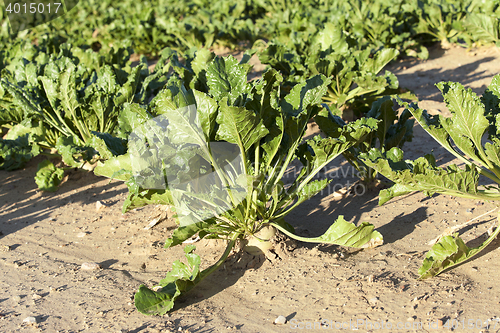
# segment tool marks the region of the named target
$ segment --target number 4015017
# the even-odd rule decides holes
[[[6,8],[6,12],[11,13],[19,14],[30,13],[34,14],[35,13],[45,13],[43,12],[52,13],[57,13],[61,5],[61,3],[46,4],[42,3],[31,3],[29,4],[9,3]]]

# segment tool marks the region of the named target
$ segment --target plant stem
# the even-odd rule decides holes
[[[317,237],[312,238],[302,237],[294,234],[277,224],[273,222],[268,223],[271,225],[282,232],[283,233],[292,238],[303,242],[314,243],[318,243],[318,241]]]
[[[207,276],[214,272],[216,270],[222,265],[229,255],[235,244],[236,240],[241,234],[237,233],[233,233],[233,235],[230,239],[230,241],[227,246],[223,254],[216,263],[201,272],[200,275],[195,284],[197,284],[201,281]]]

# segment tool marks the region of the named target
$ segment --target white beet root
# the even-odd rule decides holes
[[[257,255],[264,254],[268,251],[275,247],[271,241],[274,236],[275,236],[276,232],[275,228],[271,226],[266,226],[249,238],[244,249],[248,253],[253,255]]]

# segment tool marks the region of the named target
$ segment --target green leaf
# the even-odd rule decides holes
[[[246,104],[247,109],[251,109],[262,118],[264,125],[269,131],[262,143],[262,147],[266,153],[265,158],[268,165],[273,161],[279,150],[284,134],[283,130],[284,126],[284,122],[283,115],[280,111],[279,102],[280,84],[284,78],[275,70],[268,70],[263,75],[262,79],[254,81],[253,91],[254,95],[254,99]]]
[[[191,66],[195,74],[198,75],[203,71],[206,71],[210,63],[214,57],[214,54],[208,49],[203,48],[205,49],[200,49],[196,51],[196,55],[192,62],[191,61]]]
[[[173,308],[175,299],[181,294],[177,292],[177,289],[171,290],[165,289],[165,291],[154,291],[148,288],[144,285],[140,285],[138,292],[135,295],[134,300],[135,306],[140,313],[147,315],[164,315]]]
[[[94,153],[92,148],[88,147],[84,147],[81,141],[78,137],[72,136],[67,137],[63,136],[58,138],[55,147],[57,150],[58,154],[60,154],[64,163],[69,166],[77,168],[81,167],[85,161],[90,161],[92,158]]]
[[[58,189],[58,185],[59,185],[62,179],[64,174],[64,170],[55,167],[53,163],[48,160],[44,160],[38,164],[37,172],[35,177],[35,181],[39,189],[45,191],[54,192]]]
[[[318,33],[315,42],[319,44],[322,51],[324,51],[330,48],[336,52],[334,53],[343,54],[348,52],[349,46],[343,33],[341,29],[337,26],[331,22],[327,22],[324,26],[324,29]]]
[[[182,263],[178,260],[173,263],[172,269],[158,285],[162,287],[157,291],[150,290],[146,286],[141,285],[134,298],[136,308],[142,313],[148,315],[164,315],[173,308],[175,300],[181,295],[187,292],[193,288],[207,276],[220,267],[228,256],[233,248],[235,243],[235,237],[229,243],[220,259],[215,264],[200,272],[200,264],[201,260],[199,256],[193,253],[196,247],[193,245],[189,245],[184,248],[187,264]]]
[[[32,142],[45,143],[46,137],[46,129],[41,121],[35,118],[25,118],[22,122],[10,128],[4,139],[11,140],[15,140],[19,137],[27,136],[28,140]]]
[[[173,233],[171,237],[166,240],[164,248],[169,248],[181,244],[186,240],[187,240],[196,234],[200,232],[200,239],[203,235],[202,231],[207,229],[210,223],[203,221],[200,222],[178,227]]]
[[[172,196],[170,192],[167,188],[163,189],[147,189],[141,188],[135,179],[132,177],[127,180],[126,184],[129,192],[127,197],[124,202],[122,210],[124,213],[133,209],[142,207],[148,205],[173,205],[174,203]],[[117,174],[113,174],[113,176],[118,178],[120,173],[118,171]],[[120,155],[125,157],[126,155]]]
[[[167,131],[166,135],[163,135],[173,144],[183,144],[188,143],[198,145],[201,147],[207,147],[207,142],[200,121],[197,110],[196,105],[192,105],[188,106],[169,110],[168,114],[162,119],[158,117],[157,119],[161,119],[163,121],[155,121],[159,126],[153,127],[152,122],[148,123],[153,128],[157,128],[158,132],[155,136],[162,137],[161,133]],[[168,122],[168,126],[162,123],[166,120]]]
[[[228,106],[224,98],[220,104],[220,110],[216,120],[219,125],[219,128],[216,135],[216,140],[223,140],[232,143],[237,144],[243,154],[255,143],[264,137],[269,133],[268,129],[264,126],[262,119],[252,111],[242,107],[236,107]]]
[[[99,161],[97,165],[94,169],[94,174],[98,176],[103,176],[108,178],[112,178],[120,180],[125,181],[129,180],[132,175],[132,158],[127,152],[127,154],[116,156],[109,159],[104,162]]]
[[[13,96],[13,100],[14,104],[23,110],[23,114],[24,118],[31,116],[39,116],[43,114],[43,113],[38,102],[34,96],[28,92],[27,92],[16,85],[11,83],[2,77],[0,80],[2,88],[9,92]]]
[[[193,245],[187,245],[184,250],[188,263],[187,265],[178,260],[173,263],[172,269],[160,283],[161,289],[158,291],[149,290],[146,286],[141,285],[134,298],[135,305],[138,311],[146,315],[164,315],[173,308],[175,300],[184,292],[186,292],[195,286],[196,280],[200,279],[200,272],[199,268],[200,262],[200,257],[193,253],[196,247]]]
[[[357,144],[365,138],[370,133],[374,131],[377,127],[377,120],[372,118],[362,118],[347,124],[342,127],[331,126],[329,133],[330,138],[321,139],[318,136],[306,142],[310,146],[314,153],[314,159],[310,160],[313,162],[315,168],[322,166],[328,161],[332,159],[332,156],[337,156],[343,152]]]
[[[373,54],[373,57],[367,59],[362,65],[362,70],[370,73],[377,74],[390,62],[395,59],[396,59],[400,52],[395,49],[389,48],[385,48]]]
[[[407,185],[401,184],[396,183],[388,189],[381,190],[379,193],[379,205],[383,205],[384,204],[393,198],[399,196],[405,195],[410,193],[415,192],[415,187],[411,185]]]
[[[317,194],[323,190],[332,180],[324,179],[320,180],[315,180],[308,183],[302,188],[300,190],[297,194],[297,200],[294,204],[298,205],[299,204],[309,199]]]
[[[308,123],[309,119],[313,117],[316,110],[314,107],[318,106],[321,102],[322,98],[326,92],[331,81],[322,75],[316,75],[316,76],[294,86],[288,95],[281,101],[280,105],[285,117],[285,133],[287,134],[289,143],[299,141],[302,136]]]
[[[495,75],[492,80],[490,84],[483,95],[481,96],[481,100],[485,107],[485,115],[490,118],[490,123],[493,128],[489,130],[492,135],[496,135],[500,134],[500,132],[496,126],[494,126],[495,118],[500,112],[500,75]]]
[[[240,65],[237,59],[231,56],[223,58],[219,57],[215,58],[209,66],[206,73],[207,83],[210,89],[210,94],[217,100],[221,100],[227,97],[227,101],[231,106],[236,101],[238,97],[245,93],[249,93],[249,86],[247,83],[247,76],[250,69],[250,65]]]
[[[27,162],[40,153],[40,148],[37,143],[30,144],[29,140],[29,136],[27,133],[26,135],[17,137],[15,140],[8,140],[0,138],[0,169],[9,171],[18,169],[23,167]]]
[[[457,232],[452,236],[444,236],[439,242],[432,246],[431,250],[427,253],[422,265],[418,270],[419,278],[423,279],[435,276],[450,268],[468,260],[488,246],[498,235],[500,231],[500,224],[491,236],[479,246],[474,248],[469,248],[459,236]]]
[[[202,128],[206,141],[209,143],[215,134],[215,129],[217,113],[218,106],[216,101],[205,94],[201,92],[195,90],[193,92],[196,103],[197,110],[201,128]]]
[[[411,142],[413,138],[414,119],[410,119],[411,114],[408,110],[404,110],[399,117],[397,123],[389,126],[386,136],[383,149],[386,151],[392,148],[397,147],[402,148],[405,142]]]
[[[479,41],[483,43],[497,43],[499,40],[499,22],[497,17],[491,16],[486,14],[478,13],[470,13],[466,18],[464,22],[464,27],[467,33],[472,40]]]
[[[127,146],[126,145],[126,141],[122,139],[114,137],[107,133],[92,132],[92,136],[88,142],[87,145],[93,148],[98,152],[102,159],[106,160],[111,158],[115,156],[122,155],[126,153]]]
[[[85,140],[89,135],[81,125],[82,119],[77,116],[80,103],[77,96],[76,89],[76,76],[74,71],[74,67],[70,67],[67,71],[60,74],[60,90],[58,96],[60,100],[61,105],[66,113],[65,117],[71,119],[79,130],[79,134],[81,139]]]
[[[381,148],[383,147],[385,142],[387,133],[389,129],[394,123],[398,119],[397,112],[393,110],[393,103],[390,97],[383,97],[374,102],[370,111],[366,115],[366,117],[370,117],[381,120],[378,124],[376,135],[379,141],[380,147]]]
[[[118,124],[117,132],[119,137],[126,139],[131,132],[136,128],[153,117],[143,108],[139,104],[133,103],[131,104],[126,104],[121,110],[117,118]]]
[[[461,156],[453,147],[451,144],[450,135],[442,125],[441,123],[443,118],[441,115],[437,115],[433,116],[428,114],[426,110],[420,109],[416,104],[403,102],[398,99],[400,105],[404,106],[415,118],[426,132],[427,132],[444,148],[457,157]]]
[[[340,132],[342,127],[346,125],[342,118],[336,115],[332,114],[329,108],[325,107],[313,118],[320,128],[325,134],[331,137],[337,137]]]
[[[310,107],[321,103],[321,98],[325,93],[331,80],[322,75],[317,75],[304,82],[298,84],[294,86],[281,105],[284,111],[287,115],[296,117],[305,112]]]
[[[155,109],[155,114],[166,114],[168,115],[171,110],[175,110],[181,108],[185,108],[195,104],[192,91],[185,88],[183,84],[183,81],[172,75],[166,85],[150,103],[151,107]]]
[[[364,222],[357,226],[352,223],[345,221],[341,214],[337,219],[324,234],[318,237],[311,238],[301,237],[291,233],[276,223],[270,223],[275,227],[289,236],[300,241],[308,242],[332,244],[357,248],[369,248],[378,246],[383,243],[383,238],[381,234],[374,230],[374,226],[368,222]]]
[[[436,85],[442,92],[447,106],[452,114],[452,118],[445,118],[441,119],[441,124],[462,152],[483,165],[488,166],[487,160],[482,147],[481,140],[483,136],[489,128],[489,123],[484,114],[484,106],[478,96],[470,89],[465,90],[463,86],[457,83],[450,82],[446,83],[441,82]]]
[[[455,165],[451,165],[445,168],[440,168],[436,166],[434,158],[431,154],[413,161],[403,161],[403,152],[398,148],[393,148],[386,153],[382,153],[379,149],[374,148],[367,153],[360,154],[360,158],[367,165],[397,184],[392,188],[382,191],[379,200],[379,206],[396,196],[406,194],[415,191],[422,191],[428,195],[439,193],[470,198],[486,199],[485,194],[477,189],[478,184],[479,172],[478,168],[474,165],[466,165],[465,169],[461,169]]]

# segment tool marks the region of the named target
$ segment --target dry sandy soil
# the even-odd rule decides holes
[[[419,281],[416,273],[428,248],[427,243],[448,228],[478,217],[471,225],[461,231],[465,240],[478,243],[495,220],[497,211],[481,216],[495,208],[495,204],[437,195],[429,198],[418,192],[395,200],[378,207],[376,191],[341,197],[332,193],[314,198],[306,202],[289,216],[288,221],[303,236],[320,235],[339,214],[356,223],[370,221],[384,235],[385,245],[373,249],[354,252],[339,247],[298,243],[280,260],[271,262],[246,255],[232,255],[224,266],[178,302],[174,312],[164,317],[150,317],[139,314],[133,306],[133,295],[140,284],[152,286],[160,280],[175,260],[183,258],[182,247],[165,250],[162,244],[176,226],[170,217],[149,230],[143,229],[162,210],[157,207],[146,207],[122,215],[121,208],[127,189],[121,182],[104,179],[83,171],[73,171],[57,193],[38,193],[33,179],[39,159],[34,159],[24,170],[0,173],[0,331],[5,332],[252,332],[276,332],[319,331],[318,321],[326,320],[333,328],[325,331],[338,331],[356,328],[355,323],[359,321],[358,332],[378,331],[383,323],[386,332],[436,331],[437,320],[457,319],[457,332],[499,332],[500,324],[492,320],[490,329],[479,328],[479,324],[500,317],[499,291],[500,262],[494,258],[500,253],[498,240],[477,258],[434,279]],[[389,66],[399,78],[401,85],[414,91],[421,101],[420,106],[434,112],[447,112],[435,83],[444,80],[460,82],[480,94],[500,70],[500,52],[494,48],[472,53],[460,48],[445,50],[434,48],[428,61],[404,60]],[[421,128],[415,127],[414,142],[406,145],[407,158],[417,158],[433,149],[440,165],[454,161]],[[332,188],[336,190],[356,180],[352,169],[341,158],[331,165]],[[224,243],[202,240],[195,245],[205,267],[214,262],[222,252]],[[97,262],[102,269],[91,271],[80,269],[83,262]],[[275,325],[274,320],[282,314],[289,321],[283,325]],[[37,324],[22,323],[29,315],[36,318]],[[96,201],[106,205],[96,211]],[[470,322],[474,327],[463,329]],[[311,133],[318,130],[312,125]]]

